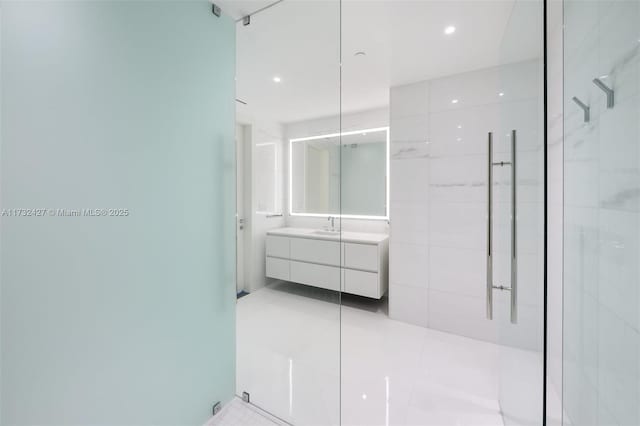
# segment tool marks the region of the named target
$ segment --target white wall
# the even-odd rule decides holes
[[[389,126],[389,108],[382,108],[351,114],[343,115],[341,121],[339,116],[286,124],[284,128],[285,139],[284,156],[288,165],[288,140],[292,139],[340,132],[340,128],[344,132],[363,129]],[[321,218],[294,216],[289,215],[288,207],[289,201],[288,167],[284,171],[285,205],[284,209],[287,227],[321,228],[327,224],[327,218]],[[381,233],[388,233],[388,225],[386,220],[369,220],[341,219],[342,230]]]
[[[245,216],[248,211],[245,211],[245,199],[248,193],[244,190],[245,186],[245,154],[246,134],[248,130],[245,126],[236,123],[235,130],[236,154],[236,292],[247,291],[246,284],[248,277],[244,276],[248,269],[247,265],[250,264],[250,260],[245,255],[245,247],[249,247],[251,243],[251,239],[246,224],[242,225],[242,230],[239,220],[246,221]],[[247,201],[247,205],[250,205],[250,201]]]
[[[265,177],[258,174],[261,169],[256,162],[255,153],[256,145],[266,143],[276,143],[279,154],[279,181],[283,182],[282,176],[283,166],[283,138],[281,126],[273,123],[264,122],[253,118],[241,117],[245,131],[244,146],[244,183],[245,233],[244,246],[245,268],[244,274],[245,278],[244,291],[252,292],[266,285],[271,280],[266,277],[265,252],[266,232],[271,229],[283,227],[285,222],[283,216],[272,216],[258,212],[258,201],[255,190],[257,181],[264,181]],[[280,205],[282,209],[282,199]]]
[[[506,340],[519,347],[538,349],[542,341],[542,255],[541,238],[542,212],[542,148],[539,60],[482,70],[391,89],[391,118],[392,162],[391,166],[390,317],[460,335],[491,341]],[[508,299],[495,291],[495,321],[485,319],[487,131],[494,131],[494,161],[509,161],[510,147],[506,134],[513,128],[518,130],[519,246],[519,323],[517,329],[508,325]],[[509,230],[509,170],[495,170],[494,283],[508,285]]]

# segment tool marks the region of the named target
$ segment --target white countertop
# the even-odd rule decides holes
[[[315,239],[323,240],[349,242],[369,244],[377,244],[388,239],[388,234],[354,232],[346,231],[328,234],[324,234],[325,230],[308,228],[280,228],[268,231],[266,235],[286,236],[291,237]]]

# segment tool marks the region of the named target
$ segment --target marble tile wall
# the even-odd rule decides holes
[[[390,192],[391,201],[390,212],[391,223],[390,230],[390,251],[389,255],[390,269],[389,313],[392,318],[423,326],[428,326],[428,287],[429,279],[428,270],[429,248],[428,220],[429,172],[429,82],[424,82],[391,89],[390,125],[391,129]]]
[[[390,317],[440,330],[489,341],[509,341],[513,346],[536,350],[542,341],[542,269],[541,265],[542,177],[539,90],[540,65],[538,60],[499,67],[393,88],[391,92],[391,156]],[[504,325],[500,327],[485,318],[487,155],[487,132],[494,132],[494,161],[510,161],[510,131],[513,127],[518,130],[519,257],[520,319],[518,329]],[[510,174],[506,168],[495,172],[494,189],[495,283],[509,284],[510,213]],[[496,294],[496,320],[508,325],[508,299]]]
[[[640,41],[640,3],[636,1],[564,1],[564,169],[565,223],[564,238],[563,400],[566,424],[640,425],[640,293],[639,289],[640,189]],[[605,94],[591,82],[597,77],[615,90],[616,103],[612,109],[606,109]],[[575,95],[591,107],[591,121],[585,124],[581,112],[570,99]]]

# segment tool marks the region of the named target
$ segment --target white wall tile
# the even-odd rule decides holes
[[[391,91],[390,97],[390,101],[393,106],[391,113],[393,118],[420,115],[425,115],[428,113],[429,85],[427,81],[412,84],[394,87]]]
[[[390,139],[392,144],[401,143],[424,143],[429,141],[429,134],[428,130],[429,126],[429,117],[426,115],[402,116],[398,117],[392,114],[391,121]]]
[[[476,297],[460,294],[430,289],[429,292],[429,327],[434,329],[492,342],[496,342],[497,337],[495,323],[486,319],[486,301],[485,297]]]
[[[423,288],[427,288],[429,279],[428,271],[429,261],[428,245],[411,244],[398,242],[394,240],[390,245],[389,267],[390,281],[396,284]]]
[[[486,291],[486,251],[484,250],[443,247],[434,246],[430,248],[429,277],[430,288],[437,290],[479,298],[485,297]],[[451,262],[455,260],[455,265]]]
[[[432,203],[429,207],[429,214],[430,230],[429,241],[431,246],[450,247],[486,250],[486,206],[480,203]]]
[[[495,125],[498,121],[500,108],[496,105],[485,105],[431,113],[431,152],[436,157],[461,155],[480,154],[487,155],[487,133],[495,130]]]
[[[396,202],[391,205],[390,213],[391,227],[390,234],[391,242],[400,242],[418,244],[425,244],[428,240],[428,221],[426,220],[426,205],[421,203],[404,203]]]
[[[640,331],[640,307],[638,303],[640,290],[638,284],[640,277],[639,263],[640,255],[638,248],[638,217],[637,213],[600,209],[598,225],[599,230],[598,273],[598,291],[599,303],[613,311],[628,324]]]
[[[640,136],[640,75],[639,71],[640,5],[636,2],[597,1],[564,1],[564,7],[564,157],[564,224],[563,365],[564,409],[574,424],[619,424],[630,425],[639,423],[640,389],[638,339],[640,300],[638,281],[640,190],[640,151],[638,147]],[[615,107],[607,110],[605,94],[591,82],[596,76],[615,91]],[[581,114],[570,99],[576,95],[591,106],[591,123],[583,124]],[[552,194],[553,206],[558,204],[558,194]],[[559,222],[550,220],[550,229],[555,229]],[[555,181],[562,181],[560,177],[551,175]],[[558,267],[550,265],[552,271]]]
[[[427,285],[429,290],[428,322],[430,327],[480,339],[496,340],[495,325],[485,321],[486,256],[487,132],[494,132],[494,161],[510,161],[512,127],[518,130],[518,171],[520,252],[526,259],[521,267],[522,285],[523,327],[533,332],[507,337],[514,345],[536,347],[532,339],[541,340],[542,317],[540,313],[542,277],[535,269],[541,267],[541,215],[542,190],[541,107],[538,101],[540,62],[533,61],[432,80],[421,84],[393,88],[391,98],[392,167],[391,244],[392,269],[390,303],[394,305],[394,284]],[[494,221],[496,253],[504,252],[507,261],[510,244],[510,173],[507,167],[502,170],[495,169],[494,190],[496,215]],[[493,266],[507,277],[504,283],[508,284],[509,263],[498,263]],[[421,261],[428,252],[428,260],[419,265],[412,263]],[[423,273],[424,279],[416,278]]]
[[[481,70],[442,78],[431,81],[430,90],[430,111],[435,112],[445,110],[450,110],[488,104],[498,102],[500,98],[498,94],[500,91],[499,87],[500,75],[498,67]],[[459,102],[453,103],[454,99]]]
[[[424,157],[420,158],[392,159],[390,163],[391,173],[392,174],[390,196],[392,205],[397,202],[402,203],[414,203],[423,204],[427,203],[429,175],[429,159]],[[408,151],[405,155],[410,155]]]
[[[470,202],[479,203],[486,202],[487,196],[487,160],[486,155],[467,155],[465,156],[449,156],[431,159],[429,166],[429,200],[434,203],[457,203]]]
[[[428,327],[428,289],[422,288],[399,285],[391,282],[389,293],[389,316],[394,319],[425,327]]]
[[[599,398],[617,421],[616,424],[631,425],[640,424],[638,416],[637,405],[640,398],[638,383],[639,376],[638,365],[640,336],[637,331],[631,328],[614,312],[602,307],[599,312],[598,331],[598,392]]]

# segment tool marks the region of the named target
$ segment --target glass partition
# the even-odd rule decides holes
[[[237,194],[244,199],[243,213],[239,215],[238,238],[243,240],[243,268],[245,285],[237,300],[237,364],[236,387],[238,396],[244,396],[254,405],[294,425],[340,425],[340,270],[341,248],[338,232],[333,231],[326,235],[316,233],[329,223],[325,216],[319,225],[311,218],[288,215],[290,202],[312,211],[337,214],[339,210],[339,195],[331,190],[339,186],[340,145],[321,143],[294,143],[290,152],[290,140],[340,132],[340,0],[318,1],[282,1],[263,9],[248,2],[237,2],[241,12],[236,25],[237,45],[237,78],[236,89],[237,121],[243,128],[243,190]]]
[[[640,206],[639,199],[640,160],[638,147],[640,142],[640,3],[636,1],[564,1],[564,212],[563,387],[564,425],[635,425],[640,423],[640,338],[638,333],[640,322],[639,277]]]
[[[545,156],[544,107],[543,0],[515,2],[501,41],[500,52],[505,62],[528,51],[529,57],[526,62],[501,68],[495,89],[500,100],[498,125],[492,133],[493,151],[489,165],[493,170],[493,245],[492,249],[493,281],[493,310],[499,348],[498,366],[500,407],[505,425],[544,425],[543,401],[544,397],[545,267]]]
[[[342,70],[341,99],[343,132],[388,124],[390,130],[389,221],[358,221],[342,217],[343,258],[341,408],[343,424],[482,425],[543,425],[544,345],[544,146],[543,1],[396,1],[342,2]],[[353,152],[342,136],[341,213],[356,199],[347,177],[352,167],[345,158]],[[378,274],[389,278],[384,297],[360,297]],[[362,261],[367,253],[379,253],[383,267],[355,263],[353,253],[357,250]],[[387,246],[362,248],[362,235],[380,235]],[[362,192],[371,189],[360,183]]]
[[[216,402],[227,403],[234,395],[234,180],[234,22],[227,16],[215,16],[209,1],[102,1],[1,1],[0,6],[1,103],[0,190],[2,247],[0,252],[1,370],[0,423],[15,425],[97,425],[193,425],[206,423]]]

